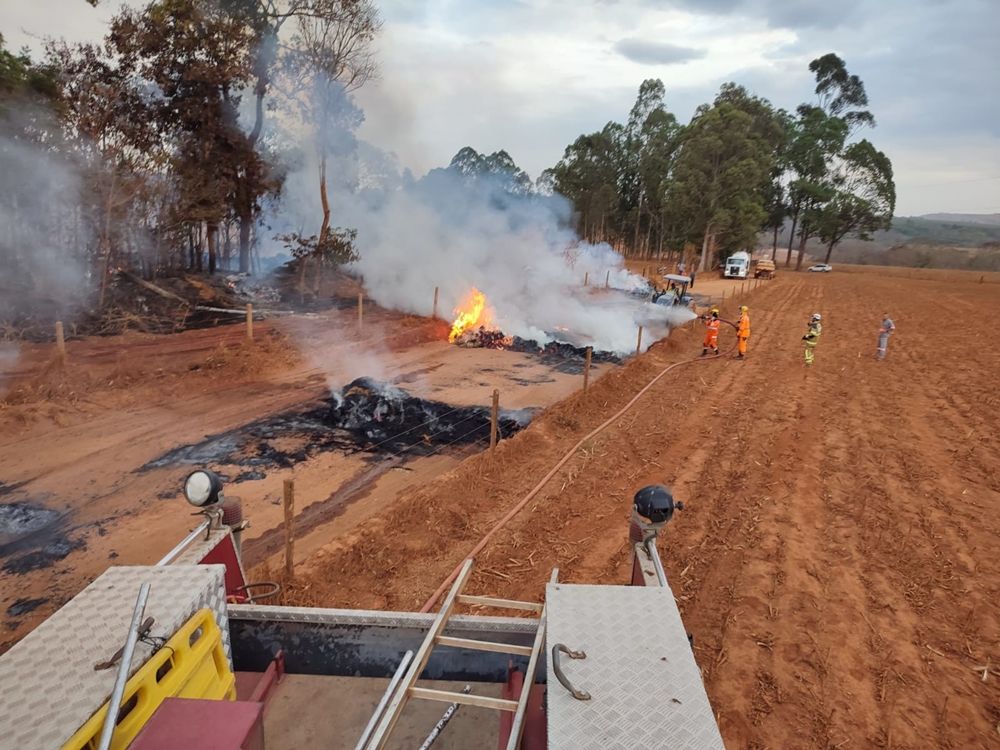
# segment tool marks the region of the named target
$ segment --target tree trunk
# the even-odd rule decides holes
[[[788,249],[784,265],[787,267],[790,266],[792,252],[792,248],[794,240],[796,227],[797,226],[799,210],[796,208],[792,216],[793,219],[789,239]]]
[[[217,266],[217,248],[218,226],[217,222],[207,222],[207,229],[208,263],[208,270],[210,275],[215,274]]]
[[[711,227],[709,224],[706,228],[704,236],[700,262],[698,271],[703,273],[707,270],[708,254],[712,236],[711,231]]]
[[[641,220],[642,206],[642,194],[640,193],[637,209],[637,213],[632,247],[633,255],[639,251],[639,237]]]
[[[231,271],[232,244],[231,231],[231,222],[227,219],[224,224],[224,231],[222,255],[222,265],[226,271]]]
[[[319,171],[319,187],[323,216],[319,236],[318,247],[323,247],[329,233],[330,215],[330,210],[327,191],[326,176],[327,157],[324,153],[321,157]]]
[[[805,253],[806,243],[810,235],[807,231],[803,232],[800,232],[801,236],[798,251],[798,256],[795,270],[797,271],[801,270]]]
[[[242,273],[250,273],[250,236],[252,224],[252,220],[251,215],[240,215],[239,220],[240,224],[239,229],[239,271]]]
[[[189,271],[194,270],[195,264],[195,248],[193,231],[193,227],[189,225],[188,230],[188,264],[187,268]]]
[[[197,229],[197,240],[195,262],[196,271],[200,274],[203,270],[203,256],[204,252],[203,247],[203,225],[199,221]]]
[[[777,247],[778,235],[780,227],[776,225],[774,228],[773,237],[772,260],[777,262]]]
[[[108,276],[111,258],[110,225],[117,173],[112,171],[104,218],[99,243],[101,261],[100,266],[101,277],[99,290],[98,310],[103,310],[106,296]]]
[[[836,241],[831,241],[828,245],[826,255],[823,263],[829,264],[832,254],[833,249]]]

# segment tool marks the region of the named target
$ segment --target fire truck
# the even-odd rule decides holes
[[[721,735],[658,551],[665,525],[680,507],[665,487],[646,487],[635,496],[629,539],[633,563],[630,580],[618,585],[567,584],[554,569],[541,601],[510,600],[467,593],[466,586],[476,561],[467,558],[436,613],[291,607],[264,603],[276,585],[249,583],[241,556],[241,538],[247,525],[238,503],[224,497],[222,480],[209,470],[198,470],[186,478],[184,495],[203,520],[156,564],[111,567],[0,658],[0,745],[21,750],[166,750],[421,747],[591,750],[614,748],[723,749]]]

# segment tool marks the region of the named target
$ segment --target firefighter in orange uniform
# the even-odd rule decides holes
[[[718,307],[712,307],[709,314],[703,315],[702,318],[706,326],[706,333],[703,346],[703,351],[701,356],[706,356],[710,351],[715,355],[719,354],[718,343],[718,338],[720,326],[719,311]]]
[[[737,334],[738,338],[738,352],[737,359],[744,359],[747,352],[747,342],[750,336],[750,319],[748,313],[748,307],[744,305],[740,307],[740,315]]]

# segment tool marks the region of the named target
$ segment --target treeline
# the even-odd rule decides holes
[[[331,227],[325,175],[330,127],[357,111],[343,104],[349,92],[364,84],[376,70],[370,46],[381,24],[374,3],[366,0],[156,0],[143,8],[123,8],[113,19],[103,43],[71,45],[50,41],[40,61],[6,49],[0,36],[0,247],[4,275],[40,286],[55,265],[77,270],[93,303],[103,306],[107,283],[115,268],[128,268],[148,278],[180,268],[212,272],[220,268],[251,272],[253,242],[263,207],[280,199],[285,169],[264,121],[276,108],[299,120],[314,137],[320,164],[316,182],[324,212],[316,217],[317,232],[284,237],[293,254],[319,265],[352,255],[352,233]]]
[[[539,190],[559,193],[573,202],[579,235],[592,242],[608,242],[627,255],[662,255],[667,252],[700,253],[702,270],[713,260],[738,249],[754,248],[762,230],[771,233],[776,258],[778,230],[789,223],[792,231],[784,263],[789,264],[794,242],[801,251],[812,237],[824,242],[828,261],[834,248],[845,236],[870,237],[872,232],[889,226],[896,201],[891,161],[868,140],[856,138],[858,131],[875,126],[862,80],[848,72],[842,59],[829,53],[809,64],[816,79],[816,100],[789,113],[733,83],[724,84],[713,102],[700,106],[689,124],[681,125],[665,104],[665,87],[660,80],[644,81],[626,123],[609,122],[601,131],[581,136],[566,148],[562,159],[538,179]]]

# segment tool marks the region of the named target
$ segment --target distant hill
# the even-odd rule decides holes
[[[875,234],[876,243],[889,246],[907,242],[919,242],[925,244],[937,244],[966,247],[977,247],[986,243],[1000,241],[1000,214],[977,215],[973,214],[934,214],[920,217],[894,217],[890,231]]]
[[[862,241],[851,237],[845,238],[835,250],[832,262],[987,270],[1000,270],[1000,214],[956,214],[943,213],[914,217],[895,217],[889,230],[875,233],[872,241]],[[818,240],[811,239],[807,246],[807,255],[820,260],[825,257],[826,249]],[[788,243],[788,224],[779,235],[780,258],[784,259]],[[770,248],[772,238],[768,233],[760,236],[760,246]]]
[[[1000,213],[983,214],[941,213],[923,215],[913,218],[927,219],[925,220],[934,221],[967,224],[973,224],[1000,225]]]

